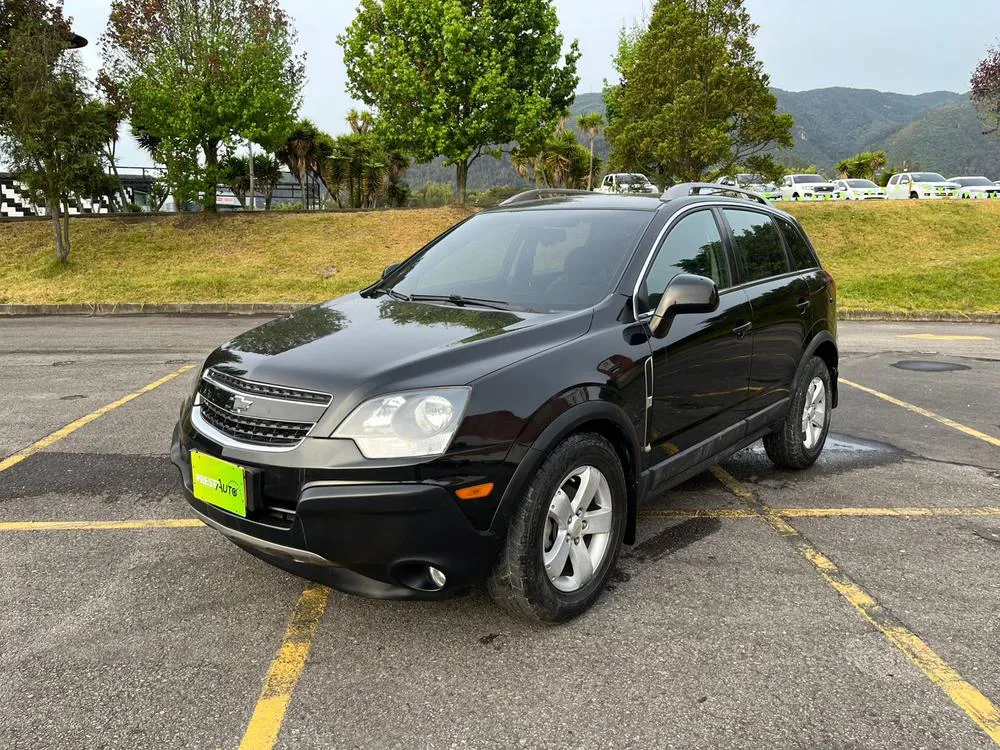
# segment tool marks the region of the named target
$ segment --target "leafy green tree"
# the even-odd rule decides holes
[[[856,178],[874,180],[877,172],[887,165],[887,157],[884,151],[866,151],[845,159],[840,160],[836,165],[837,174],[843,178]]]
[[[615,61],[622,81],[613,93],[607,131],[613,167],[624,171],[642,171],[654,177],[661,187],[671,182],[703,180],[730,173],[735,165],[756,157],[758,164],[774,146],[792,147],[792,116],[776,112],[777,103],[751,41],[757,30],[741,0],[657,0],[647,28],[639,32],[623,32]]]
[[[312,167],[317,157],[317,144],[322,135],[321,131],[308,119],[303,119],[288,130],[277,150],[277,156],[289,169],[300,185],[303,204],[308,210],[306,183]]]
[[[587,190],[592,190],[593,186],[594,170],[594,147],[596,139],[600,133],[604,125],[604,121],[600,113],[595,112],[584,115],[581,115],[577,120],[577,125],[589,139],[590,161],[587,183]]]
[[[261,143],[274,142],[291,129],[299,103],[304,74],[304,60],[292,52],[296,34],[277,0],[112,0],[109,24],[102,41],[103,69],[101,79],[112,84],[127,109],[125,114],[145,132],[161,140],[157,153],[168,170],[186,169],[190,172],[170,176],[188,195],[196,185],[208,212],[217,210],[215,196],[220,153],[233,149],[236,138]],[[200,151],[201,159],[189,158],[194,151]]]
[[[337,40],[344,50],[349,92],[377,112],[380,126],[398,138],[397,148],[424,163],[440,155],[455,168],[458,198],[465,203],[469,167],[484,153],[496,155],[495,147],[502,143],[537,144],[545,139],[572,100],[578,80],[575,67],[580,54],[575,41],[564,57],[557,15],[551,0],[362,0],[355,20]]]
[[[18,180],[24,184],[36,204],[44,206],[52,221],[56,254],[59,261],[66,262],[70,254],[69,201],[74,194],[94,197],[93,191],[104,192],[107,186],[104,173],[104,145],[107,135],[108,112],[106,106],[88,93],[82,65],[76,57],[65,53],[71,42],[63,27],[53,22],[54,6],[45,6],[40,13],[27,13],[15,18],[6,32],[6,46],[0,59],[0,76],[10,96],[4,103],[0,132],[0,150]]]

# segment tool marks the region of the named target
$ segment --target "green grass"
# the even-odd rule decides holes
[[[888,201],[860,203],[788,204],[781,206],[799,219],[837,283],[840,309],[900,312],[999,312],[1000,304],[1000,201],[929,202],[925,201]]]
[[[366,213],[219,215],[194,214],[185,216],[88,218],[71,221],[72,248],[68,265],[55,260],[50,222],[0,222],[0,303],[84,303],[311,302],[334,298],[376,281],[385,266],[405,258],[426,242],[466,216],[468,212],[454,208]]]
[[[337,297],[376,280],[384,266],[405,257],[468,213],[456,208],[370,213],[279,214],[209,216],[115,217],[72,221],[73,248],[68,266],[55,261],[49,222],[0,222],[0,303],[78,303],[311,302]],[[901,312],[1000,312],[1000,201],[928,202],[895,201],[880,203],[789,204],[784,207],[800,219],[837,282],[841,308]]]

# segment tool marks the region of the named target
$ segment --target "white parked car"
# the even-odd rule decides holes
[[[848,178],[835,181],[835,185],[845,200],[882,200],[886,199],[886,191],[871,180],[852,178]]]
[[[774,201],[781,200],[781,195],[776,183],[766,181],[761,175],[749,173],[739,173],[734,176],[728,176],[720,179],[719,183],[723,185],[738,187],[742,189],[751,191],[759,194],[766,199]]]
[[[834,183],[817,174],[795,174],[785,176],[780,189],[782,200],[787,201],[806,201],[837,200],[843,198]]]
[[[926,172],[905,172],[891,177],[886,188],[887,198],[892,199],[946,199],[954,197],[959,187],[957,183],[947,181],[941,174]]]
[[[967,176],[949,178],[949,182],[959,184],[958,197],[966,199],[993,199],[1000,198],[1000,187],[983,176],[973,177]]]
[[[613,173],[605,176],[596,192],[615,194],[625,194],[629,193],[650,194],[659,192],[656,187],[645,175],[638,173]]]

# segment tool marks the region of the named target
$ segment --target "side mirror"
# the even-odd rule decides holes
[[[650,329],[654,337],[661,338],[666,335],[675,316],[685,314],[712,313],[719,307],[719,295],[717,287],[711,279],[701,276],[682,273],[672,279],[661,297],[650,322]]]
[[[385,268],[382,274],[382,279],[388,278],[390,276],[400,267],[400,263],[390,265]]]

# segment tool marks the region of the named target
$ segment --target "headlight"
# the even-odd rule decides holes
[[[372,459],[430,457],[441,455],[447,450],[464,415],[470,393],[468,387],[457,387],[413,391],[382,396],[368,400],[355,409],[334,432],[332,437],[352,439],[366,458]]]

